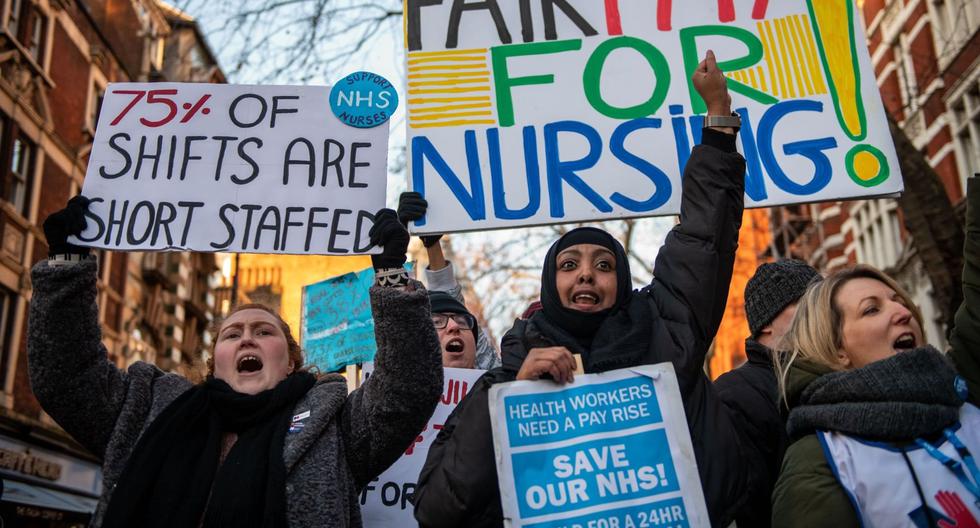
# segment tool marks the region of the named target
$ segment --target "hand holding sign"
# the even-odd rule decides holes
[[[86,255],[90,252],[89,248],[75,245],[68,242],[67,238],[71,235],[78,235],[88,226],[85,217],[90,200],[84,196],[80,195],[70,199],[65,208],[49,215],[42,225],[49,248],[49,255],[68,254]]]
[[[532,348],[525,359],[517,376],[516,380],[535,380],[546,374],[550,374],[555,382],[562,384],[574,382],[574,375],[576,368],[576,362],[570,351],[564,347],[548,347],[544,348]]]
[[[403,192],[399,198],[399,202],[397,211],[399,220],[406,226],[411,221],[416,221],[424,217],[428,207],[428,203],[419,192]],[[421,236],[420,238],[426,248],[431,247],[439,242],[443,234]]]
[[[373,245],[383,246],[383,253],[376,255],[372,255],[372,263],[376,270],[402,267],[406,261],[406,254],[410,237],[408,232],[398,220],[397,214],[392,209],[382,209],[375,216],[374,224],[369,232],[370,240]]]

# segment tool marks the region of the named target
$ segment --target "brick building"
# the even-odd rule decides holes
[[[885,107],[936,172],[952,204],[962,211],[966,178],[980,171],[980,3],[974,0],[858,0],[859,7],[878,84]],[[760,256],[763,260],[785,257],[802,258],[824,272],[857,263],[868,263],[886,271],[908,289],[924,315],[926,340],[937,347],[945,346],[945,329],[930,280],[904,226],[901,210],[894,199],[876,199],[788,206],[770,209],[771,241]],[[710,369],[713,378],[744,361],[744,348],[730,336],[714,348],[734,356],[730,358],[712,357]],[[732,297],[725,320],[748,331],[743,319],[736,322],[740,308]]]
[[[31,266],[48,255],[41,222],[81,190],[102,96],[109,82],[179,80],[224,82],[223,75],[192,18],[155,0],[3,0],[0,10],[0,168],[0,363],[0,473],[6,488],[0,507],[0,517],[8,527],[45,521],[45,526],[75,526],[85,523],[101,488],[101,474],[97,460],[74,443],[42,412],[29,387],[26,356],[26,335]],[[104,342],[111,360],[121,367],[143,358],[169,370],[185,370],[199,362],[213,305],[209,290],[217,269],[212,255],[171,253],[153,254],[100,252],[98,295]]]

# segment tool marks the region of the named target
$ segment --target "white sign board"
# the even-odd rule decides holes
[[[329,100],[331,87],[293,86],[257,86],[189,83],[114,83],[107,87],[82,193],[91,199],[87,228],[74,243],[96,247],[125,250],[183,250],[304,254],[346,254],[371,252],[367,234],[376,212],[385,205],[389,124],[360,129],[342,123],[332,112]]]
[[[490,389],[490,410],[505,526],[527,528],[567,528],[647,526],[697,527],[710,525],[674,368],[669,362],[576,377],[573,384],[559,385],[549,381],[522,381],[496,385]]]
[[[427,217],[412,230],[423,234],[672,214],[679,212],[682,173],[694,146],[700,143],[705,104],[690,83],[691,74],[710,48],[727,76],[734,109],[743,119],[738,144],[747,161],[745,205],[755,207],[897,193],[904,187],[854,0],[691,0],[684,2],[640,0],[579,0],[536,2],[491,0],[487,2],[409,1],[406,10],[406,48],[409,178],[412,189],[423,194],[430,204]]]
[[[378,477],[366,485],[361,494],[361,511],[364,526],[368,528],[406,528],[418,526],[414,516],[414,508],[410,501],[417,485],[418,478],[428,454],[429,449],[448,417],[474,384],[486,371],[476,369],[444,368],[444,385],[442,394],[433,415],[416,440],[396,462]],[[366,379],[373,371],[373,362],[363,364],[362,370]]]

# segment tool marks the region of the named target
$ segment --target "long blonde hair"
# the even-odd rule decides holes
[[[836,296],[841,287],[852,279],[865,278],[880,281],[892,289],[909,310],[921,328],[923,323],[921,312],[904,289],[890,277],[878,269],[868,265],[857,265],[833,273],[821,281],[811,285],[800,300],[789,329],[777,347],[784,354],[773,354],[774,363],[781,399],[788,404],[786,391],[787,376],[795,360],[804,359],[836,371],[845,370],[845,366],[838,359],[839,350],[843,347],[843,318]]]

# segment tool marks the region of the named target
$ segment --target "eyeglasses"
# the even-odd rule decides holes
[[[442,329],[446,327],[450,318],[461,328],[465,330],[472,329],[476,323],[475,317],[469,314],[459,313],[450,314],[432,313],[431,318],[433,325],[436,329]]]

